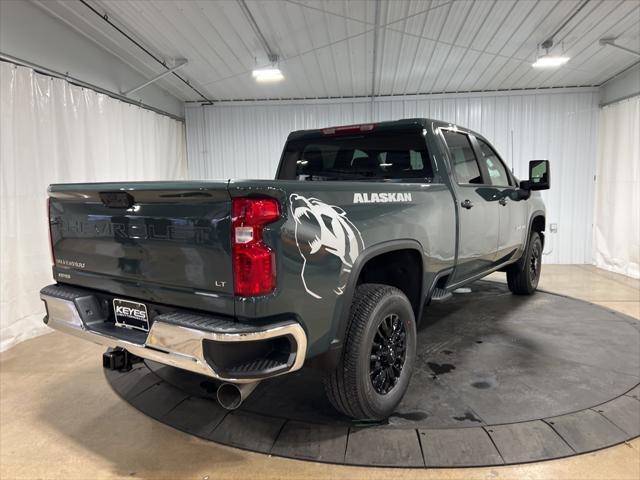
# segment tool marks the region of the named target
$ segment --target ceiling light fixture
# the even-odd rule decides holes
[[[546,39],[538,48],[542,47],[547,52],[543,55],[538,55],[536,61],[532,63],[532,67],[537,68],[550,68],[559,67],[567,63],[570,58],[565,56],[558,56],[550,55],[549,51],[553,46],[553,39]]]
[[[252,74],[256,81],[260,83],[269,83],[278,82],[284,79],[284,76],[281,71],[278,67],[278,62],[279,58],[278,55],[269,52],[268,57],[271,64],[269,67],[253,69]]]
[[[537,68],[547,68],[558,67],[563,65],[569,61],[569,57],[544,55],[537,58],[536,62],[532,63],[532,67]]]
[[[284,77],[280,69],[275,66],[263,68],[253,70],[252,74],[256,81],[261,83],[276,82],[280,81],[284,79]]]

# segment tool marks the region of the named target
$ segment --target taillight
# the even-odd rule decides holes
[[[55,267],[55,257],[54,252],[53,239],[51,219],[51,197],[47,197],[46,210],[47,208],[48,230],[49,236],[50,256],[51,262]]]
[[[276,221],[280,216],[279,204],[277,200],[270,198],[233,198],[232,203],[232,246],[234,281],[234,291],[237,296],[254,296],[268,294],[274,290],[276,283],[275,258],[274,252],[264,243],[262,237],[264,225]]]

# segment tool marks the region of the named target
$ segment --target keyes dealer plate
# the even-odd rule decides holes
[[[115,319],[115,325],[120,327],[136,329],[148,332],[149,330],[149,324],[146,304],[120,299],[113,299],[113,304]]]

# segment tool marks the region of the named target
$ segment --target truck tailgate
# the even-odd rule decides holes
[[[215,300],[215,309],[222,314],[233,315],[233,279],[231,253],[230,226],[231,201],[226,182],[141,182],[116,184],[68,184],[51,186],[49,208],[55,277],[57,281],[88,286],[118,293],[113,284],[128,285],[121,291],[132,292],[139,298],[178,305],[182,304],[195,293]],[[183,306],[195,308],[200,306],[191,304]]]

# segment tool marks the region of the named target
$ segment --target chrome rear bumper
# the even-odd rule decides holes
[[[304,363],[307,345],[306,335],[300,324],[294,321],[282,322],[261,327],[254,327],[227,321],[223,331],[202,330],[155,320],[145,340],[140,341],[145,335],[139,336],[137,342],[126,338],[127,330],[120,327],[112,327],[110,331],[85,323],[77,307],[74,297],[74,291],[79,296],[88,294],[78,289],[56,289],[51,286],[43,289],[40,296],[47,306],[47,315],[44,321],[49,327],[90,341],[97,344],[112,348],[121,347],[134,355],[168,365],[229,382],[242,383],[249,383],[290,372],[300,369]],[[296,343],[285,370],[254,377],[234,377],[217,371],[205,354],[204,343],[207,339],[216,342],[252,342],[276,338],[283,337]],[[240,326],[234,332],[233,325]]]

